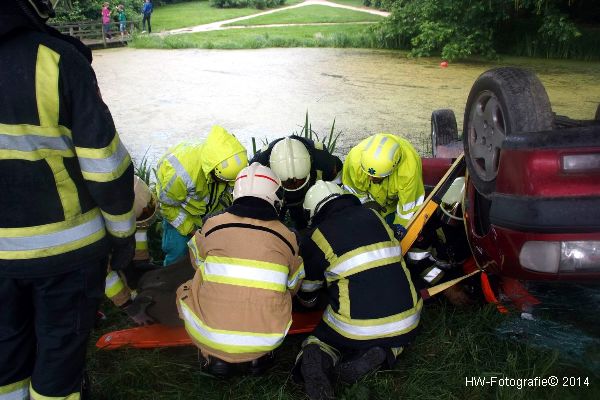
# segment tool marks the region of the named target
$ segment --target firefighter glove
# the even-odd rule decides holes
[[[131,235],[130,237],[125,238],[121,238],[111,237],[111,243],[112,247],[111,252],[110,265],[111,269],[115,271],[119,271],[127,268],[131,264],[135,254],[135,250],[136,244],[135,239],[135,235]]]

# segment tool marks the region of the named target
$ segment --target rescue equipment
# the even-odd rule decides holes
[[[192,340],[183,327],[170,327],[158,324],[121,330],[107,333],[100,337],[96,344],[97,349],[112,350],[125,347],[142,348],[154,348],[192,345]],[[312,332],[321,319],[322,315],[322,311],[314,311],[312,312],[293,313],[292,322],[288,335],[307,333]]]

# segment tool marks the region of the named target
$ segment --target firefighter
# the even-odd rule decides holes
[[[187,255],[187,242],[196,230],[202,227],[202,221],[207,215],[222,210],[231,204],[231,186],[238,172],[248,164],[246,150],[235,137],[219,126],[213,126],[205,141],[201,143],[181,143],[169,151],[160,161],[157,170],[157,194],[163,219],[163,230],[162,247],[165,254],[164,265],[170,265],[180,258]]]
[[[316,180],[335,181],[341,182],[342,161],[336,156],[329,153],[321,142],[315,142],[307,138],[294,135],[278,139],[270,143],[268,147],[257,152],[250,162],[257,162],[271,168],[280,179],[284,190],[285,207],[281,214],[283,220],[288,212],[297,230],[306,228],[308,222],[303,213],[302,206],[306,192]]]
[[[0,380],[0,399],[77,399],[81,397],[87,343],[103,293],[109,255],[112,269],[118,270],[130,263],[135,251],[135,217],[133,213],[133,168],[129,154],[119,138],[110,113],[100,96],[91,62],[91,51],[76,39],[62,35],[45,24],[54,14],[55,0],[2,0],[0,4],[0,217]]]
[[[343,382],[353,383],[363,376],[381,366],[392,367],[397,357],[414,338],[420,319],[422,301],[412,282],[401,255],[400,245],[391,229],[375,211],[361,206],[360,201],[353,195],[344,193],[340,187],[330,182],[317,181],[307,194],[303,205],[311,217],[311,229],[301,242],[301,253],[304,259],[306,276],[298,295],[304,305],[314,304],[317,291],[325,286],[330,301],[324,312],[323,318],[311,336],[304,341],[293,372],[296,379],[304,382],[305,390],[310,399],[334,398],[331,378],[335,368]]]
[[[140,302],[134,303],[136,293],[135,289],[139,280],[144,273],[161,267],[151,263],[149,254],[147,233],[150,226],[156,219],[155,200],[149,187],[140,177],[134,175],[134,212],[136,219],[135,248],[135,255],[130,265],[121,271],[113,271],[110,267],[106,276],[105,294],[112,302],[116,306],[124,311],[132,321],[139,325],[144,325],[152,323],[153,319],[147,315],[145,307],[140,307]]]
[[[179,313],[192,340],[200,348],[204,363],[203,367],[211,374],[222,377],[229,376],[241,366],[248,367],[251,373],[258,374],[272,361],[272,351],[281,344],[291,324],[292,300],[304,276],[304,270],[295,234],[281,223],[278,216],[282,206],[283,194],[279,179],[270,169],[254,162],[238,174],[233,191],[234,202],[225,212],[208,219],[190,242],[193,265],[197,268],[194,278],[180,286],[177,294]]]
[[[342,180],[344,188],[357,196],[361,202],[377,210],[392,228],[399,239],[406,233],[406,226],[408,222],[424,201],[424,188],[422,178],[422,172],[421,159],[412,145],[406,140],[398,136],[387,133],[379,133],[363,140],[350,151],[344,162]]]

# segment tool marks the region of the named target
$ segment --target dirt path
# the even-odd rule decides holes
[[[157,35],[164,35],[179,34],[212,31],[217,30],[234,29],[255,28],[258,26],[224,26],[224,25],[253,18],[259,16],[271,14],[282,11],[291,9],[313,5],[319,5],[337,8],[342,8],[366,13],[386,17],[391,13],[383,11],[334,3],[326,0],[306,0],[304,2],[290,6],[266,11],[259,13],[211,23],[190,27],[175,29],[162,32]],[[262,25],[259,27],[274,27],[287,26],[310,25],[316,25],[314,24],[275,24],[271,25]]]

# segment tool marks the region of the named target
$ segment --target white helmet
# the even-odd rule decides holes
[[[152,193],[148,186],[141,178],[134,174],[134,195],[135,193],[134,202],[134,212],[137,219],[142,215],[144,208],[148,207],[149,203],[151,203],[152,197]]]
[[[281,183],[279,179],[271,169],[262,165],[257,162],[255,162],[241,170],[235,181],[233,192],[233,197],[234,201],[243,197],[255,197],[265,200],[274,207],[278,214],[281,209],[283,201],[283,191],[281,187]]]
[[[286,137],[275,144],[272,149],[270,156],[269,162],[272,169],[282,182],[283,188],[288,191],[296,191],[301,189],[308,184],[311,167],[310,155],[304,144],[299,140]]]
[[[311,220],[322,208],[325,204],[337,197],[344,194],[344,190],[333,182],[318,180],[307,192],[304,200],[303,207],[309,214]]]

